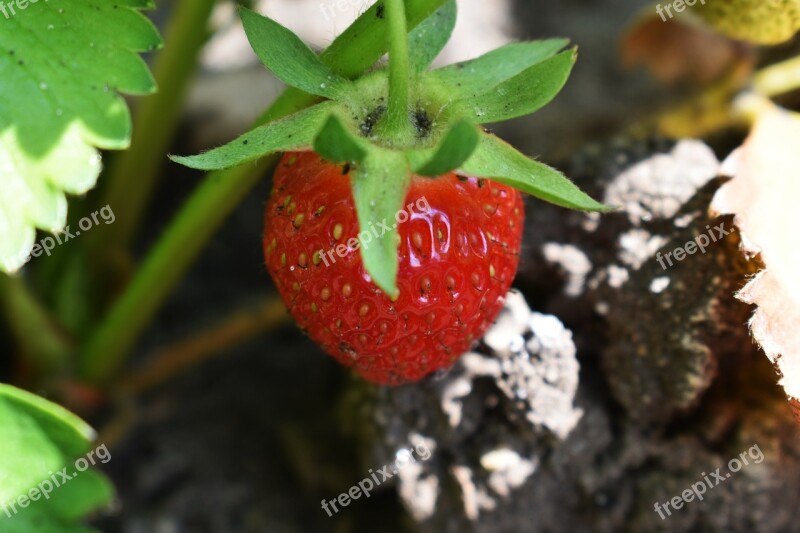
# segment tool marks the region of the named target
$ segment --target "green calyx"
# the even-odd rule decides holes
[[[331,162],[351,164],[353,196],[361,227],[392,219],[403,205],[412,174],[434,177],[454,171],[498,181],[557,205],[590,211],[606,211],[610,209],[590,198],[559,172],[524,155],[480,127],[533,113],[554,98],[565,84],[577,56],[574,48],[562,51],[568,42],[562,39],[510,44],[473,60],[430,71],[429,67],[451,36],[456,17],[456,0],[450,0],[410,32],[406,28],[403,0],[381,0],[368,12],[386,23],[390,54],[389,65],[350,80],[328,67],[297,36],[276,22],[243,8],[241,15],[248,38],[261,61],[284,83],[321,98],[319,103],[282,119],[262,125],[226,145],[195,156],[171,158],[194,169],[213,170],[242,164],[275,152],[312,149]],[[376,285],[392,297],[397,295],[397,229],[382,238],[380,246],[361,247],[363,263]]]

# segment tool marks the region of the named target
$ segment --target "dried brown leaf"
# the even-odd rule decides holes
[[[742,147],[733,153],[723,165],[723,172],[734,177],[718,191],[712,203],[712,209],[720,214],[735,213],[735,222],[741,231],[743,251],[750,256],[759,255],[766,268],[748,282],[738,295],[741,300],[759,306],[750,322],[751,332],[771,361],[775,363],[781,375],[780,381],[789,397],[795,399],[800,398],[800,275],[800,235],[797,230],[797,205],[800,200],[800,118],[773,105],[762,111],[751,134]]]

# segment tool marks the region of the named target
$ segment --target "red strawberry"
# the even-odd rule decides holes
[[[267,206],[264,245],[268,269],[294,318],[328,353],[372,382],[394,384],[419,379],[436,370],[450,366],[487,328],[498,312],[517,269],[524,209],[518,190],[564,207],[596,211],[609,209],[584,194],[561,173],[522,154],[481,127],[530,114],[555,97],[568,78],[576,57],[575,49],[558,52],[568,43],[561,39],[516,43],[461,64],[428,70],[455,26],[456,0],[431,0],[427,19],[419,21],[419,9],[400,0],[384,0],[375,5],[340,42],[349,43],[377,20],[381,21],[370,39],[385,31],[390,65],[356,75],[370,65],[353,70],[348,62],[318,56],[295,35],[275,21],[243,9],[243,24],[257,55],[283,82],[318,100],[308,109],[290,93],[266,118],[271,119],[228,144],[199,155],[173,159],[194,168],[212,170],[246,163],[272,153],[285,152],[275,177],[274,192]],[[414,12],[418,26],[409,34],[406,17]],[[363,49],[358,62],[371,56]]]
[[[436,370],[450,366],[476,339],[480,338],[502,307],[502,299],[510,286],[517,270],[523,222],[523,205],[520,194],[513,188],[485,179],[467,178],[451,173],[434,179],[414,175],[398,220],[409,220],[398,224],[400,238],[398,283],[399,297],[394,302],[371,281],[363,266],[360,251],[343,248],[360,233],[351,190],[349,167],[329,163],[312,152],[286,153],[275,174],[273,193],[266,210],[264,243],[267,267],[293,317],[308,334],[343,365],[354,367],[360,375],[372,382],[390,384],[418,380]],[[375,227],[372,232],[381,238],[382,228]],[[385,221],[391,227],[396,220]]]

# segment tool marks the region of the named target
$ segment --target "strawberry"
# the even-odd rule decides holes
[[[564,207],[600,211],[608,209],[575,187],[563,174],[522,154],[481,127],[534,112],[555,97],[566,82],[577,55],[563,39],[510,44],[471,61],[434,70],[428,68],[452,33],[456,15],[456,0],[427,0],[413,9],[402,0],[380,0],[340,38],[345,41],[364,31],[363,18],[383,25],[369,39],[387,38],[389,65],[361,75],[314,53],[295,35],[275,21],[242,9],[243,26],[258,57],[283,82],[312,96],[309,107],[259,126],[228,144],[196,156],[172,158],[188,166],[206,170],[226,168],[279,152],[286,152],[278,167],[266,213],[264,244],[267,267],[281,295],[300,327],[340,362],[375,383],[396,384],[420,379],[435,370],[448,367],[483,334],[497,313],[516,273],[524,213],[519,190]],[[427,19],[407,21],[406,16],[424,5],[430,11]]]
[[[398,283],[399,295],[394,301],[373,283],[357,250],[346,245],[356,246],[361,230],[355,215],[349,168],[327,162],[312,152],[286,153],[276,171],[272,196],[266,208],[264,245],[267,267],[283,299],[299,326],[343,365],[352,367],[368,381],[390,385],[417,380],[439,369],[448,367],[486,330],[499,311],[516,272],[523,225],[523,203],[517,190],[485,179],[463,177],[452,173],[433,179],[413,175],[402,212],[371,231],[373,238],[385,238],[385,227],[397,224],[400,237]],[[362,234],[365,248],[373,241]]]

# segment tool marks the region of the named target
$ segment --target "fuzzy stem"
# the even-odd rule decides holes
[[[388,21],[389,75],[389,88],[388,109],[385,128],[382,132],[392,139],[403,139],[411,131],[411,124],[409,118],[409,100],[410,66],[409,53],[408,30],[403,0],[385,0],[385,7]]]
[[[248,165],[209,174],[191,197],[150,253],[130,284],[83,347],[80,354],[80,369],[83,377],[94,382],[104,382],[116,372],[136,339],[150,322],[155,313],[219,226],[277,158],[273,156],[262,159],[257,165]],[[347,77],[355,77],[374,64],[386,50],[385,27],[377,16],[377,4],[351,26],[321,55],[321,59],[336,72]],[[316,100],[308,94],[289,88],[261,118],[257,125],[276,119],[312,105]],[[408,0],[407,13],[410,26],[416,26],[442,6],[446,0]]]

